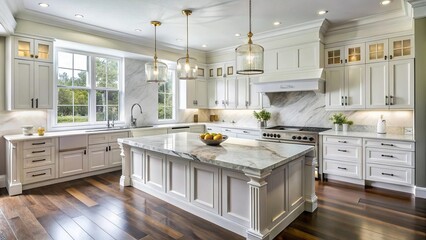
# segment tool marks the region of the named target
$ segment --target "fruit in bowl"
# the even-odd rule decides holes
[[[219,145],[228,138],[226,135],[223,135],[219,133],[204,133],[200,135],[200,140],[204,143],[211,146],[215,146]]]

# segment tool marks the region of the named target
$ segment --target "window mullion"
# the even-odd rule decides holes
[[[90,115],[89,113],[90,119],[90,123],[96,123],[96,75],[95,58],[94,56],[90,56],[90,61],[89,59],[90,65],[89,63],[90,75]]]

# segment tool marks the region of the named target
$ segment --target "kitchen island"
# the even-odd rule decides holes
[[[313,147],[304,145],[264,142],[252,140],[230,138],[219,146],[208,146],[201,142],[198,134],[190,133],[178,133],[144,137],[118,139],[122,152],[122,174],[119,185],[126,186],[132,186],[159,198],[218,225],[250,239],[272,239],[304,211],[313,212],[317,206],[317,200],[314,187]]]

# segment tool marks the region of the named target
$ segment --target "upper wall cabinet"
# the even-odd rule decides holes
[[[355,44],[340,47],[330,48],[325,49],[325,63],[326,67],[340,66],[347,65],[361,64],[365,63],[365,43]]]
[[[7,50],[6,73],[6,106],[7,110],[18,110],[51,109],[53,106],[53,53],[53,42],[45,39],[41,39],[25,37],[12,36],[7,38],[6,45]]]
[[[53,62],[53,42],[30,38],[24,37],[14,37],[14,57],[18,59],[29,60],[34,60],[48,62]]]
[[[367,54],[366,62],[371,63],[392,60],[408,59],[414,57],[414,44],[412,36],[406,36],[402,37],[381,40],[368,42],[366,44]]]

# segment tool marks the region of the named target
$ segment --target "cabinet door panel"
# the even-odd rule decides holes
[[[145,157],[145,153],[142,149],[136,148],[132,148],[131,151],[131,175],[132,181],[138,181],[143,182],[145,179],[145,163],[144,165]]]
[[[203,164],[191,163],[191,202],[195,205],[206,210],[211,212],[218,213],[219,211],[218,205],[219,197],[218,199],[219,172],[219,168]]]
[[[15,51],[14,57],[17,58],[27,60],[33,60],[34,54],[34,40],[31,38],[19,37],[15,37],[15,47],[14,51]]]
[[[34,40],[34,58],[38,61],[52,62],[53,60],[53,46],[52,42],[40,40]]]
[[[361,64],[365,63],[365,45],[366,44],[363,43],[359,44],[349,45],[345,47],[345,65],[348,65]]]
[[[325,65],[326,67],[341,66],[344,64],[344,47],[335,47],[337,48],[333,48],[325,49]]]
[[[59,154],[59,177],[61,177],[73,175],[82,173],[87,172],[87,158],[85,154],[84,155],[85,150],[77,150],[73,151],[61,152]]]
[[[278,69],[278,54],[276,50],[270,50],[264,52],[264,69],[265,73],[269,73],[276,72]]]
[[[110,143],[111,149],[109,152],[108,161],[109,159],[109,166],[113,167],[122,165],[121,150],[118,144],[116,143]]]
[[[413,58],[415,49],[414,48],[415,45],[413,36],[407,36],[403,37],[400,37],[389,39],[389,49],[390,59],[393,60],[397,60]]]
[[[239,77],[237,81],[237,108],[240,109],[245,109],[247,108],[249,104],[248,85],[248,79],[244,77]]]
[[[383,62],[381,63],[367,64],[366,77],[366,108],[388,108],[387,101],[389,97],[388,90],[388,62]]]
[[[93,145],[89,146],[89,171],[92,171],[102,169],[108,167],[108,154],[107,147],[108,149],[108,144],[100,144],[98,145]]]
[[[208,106],[208,100],[207,85],[207,81],[205,80],[196,80],[196,91],[195,93],[197,97],[196,98],[196,104],[197,108],[207,108]]]
[[[225,108],[226,104],[226,83],[225,78],[217,78],[216,81],[216,97],[218,102],[217,107],[220,108]]]
[[[345,97],[345,102],[348,104],[344,107],[351,109],[361,109],[365,108],[365,100],[364,96],[365,90],[365,65],[358,65],[354,66],[349,66],[345,67],[345,88],[347,93]]]
[[[34,61],[16,60],[15,61],[14,78],[13,82],[14,82],[13,88],[14,108],[17,109],[32,109],[34,106],[34,91],[33,93],[34,85]]]
[[[146,151],[146,184],[158,190],[165,191],[165,176],[166,172],[165,169],[166,165],[165,160],[165,155],[152,152],[148,151]]]
[[[387,61],[389,57],[388,54],[388,39],[383,39],[385,40],[381,40],[369,42],[366,43],[366,62],[369,63],[385,61]]]
[[[278,70],[281,71],[285,71],[294,70],[298,69],[298,50],[295,46],[290,48],[286,48],[278,50]]]
[[[251,109],[261,109],[262,107],[262,103],[261,99],[262,97],[262,93],[257,92],[253,86],[252,84],[254,81],[254,79],[250,77],[248,81],[248,91],[249,97],[248,95],[249,107]],[[267,107],[269,106],[264,106]]]
[[[223,217],[230,220],[238,223],[244,226],[249,226],[250,201],[250,189],[247,183],[251,180],[243,174],[223,169],[222,172],[222,213]]]
[[[34,88],[35,108],[44,109],[51,109],[53,106],[53,75],[52,77],[53,70],[53,66],[51,63],[47,63],[35,62],[35,69]]]
[[[317,68],[319,67],[319,63],[318,59],[319,59],[318,53],[319,53],[318,47],[320,47],[317,45],[307,45],[309,46],[305,46],[298,49],[298,59],[299,65],[298,67],[302,69],[310,69]]]
[[[343,67],[340,67],[336,68],[332,68],[326,69],[326,108],[340,109],[344,108],[342,99],[344,96],[345,69]]]
[[[174,157],[170,156],[167,156],[167,193],[174,196],[189,202],[189,182],[190,178],[189,171],[189,161]]]
[[[207,87],[208,103],[208,107],[211,108],[215,108],[217,107],[219,102],[218,103],[216,92],[216,80],[214,79],[210,79],[208,80],[207,81]]]
[[[226,79],[226,91],[227,95],[226,100],[226,108],[228,108],[232,109],[236,108],[236,104],[237,100],[236,98],[237,84],[237,79],[235,78],[229,78],[231,79]]]
[[[414,62],[413,58],[408,60],[392,61],[389,64],[390,68],[389,87],[389,92],[391,105],[390,108],[402,108],[413,109],[414,105]]]

